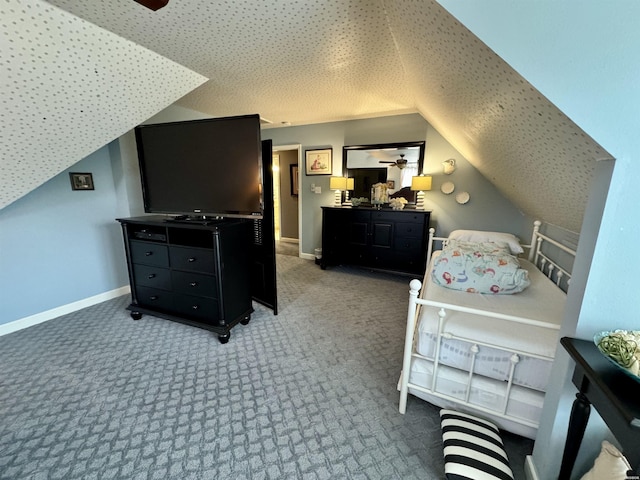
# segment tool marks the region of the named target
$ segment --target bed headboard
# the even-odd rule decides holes
[[[540,232],[542,222],[535,221],[530,245],[525,247],[529,249],[528,260],[534,264],[563,290],[566,292],[570,284],[571,276],[570,270],[572,269],[576,251],[560,242]]]
[[[542,221],[536,220],[533,225],[533,231],[530,245],[522,244],[522,246],[528,254],[528,260],[554,282],[558,287],[567,292],[570,284],[572,267],[576,253],[575,249],[571,248],[557,240],[541,232]],[[446,245],[447,237],[435,237],[435,228],[429,228],[428,257],[429,260],[434,250],[434,242],[440,242],[441,247]]]

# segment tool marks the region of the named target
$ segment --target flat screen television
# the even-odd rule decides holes
[[[196,220],[219,217],[231,217],[262,218],[262,156],[259,114],[242,116],[142,125],[135,128],[135,133],[140,169],[145,213],[173,214],[180,218]]]

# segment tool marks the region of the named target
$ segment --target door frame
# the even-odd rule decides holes
[[[272,149],[274,154],[283,151],[297,151],[298,163],[299,166],[298,171],[298,185],[302,185],[301,171],[303,171],[302,164],[302,144],[289,144],[287,145],[273,145]],[[300,188],[298,195],[298,257],[302,257],[301,249],[303,240],[302,223],[302,209],[304,194],[304,189]],[[312,255],[311,258],[315,258]]]

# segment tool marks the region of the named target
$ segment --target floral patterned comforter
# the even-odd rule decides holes
[[[496,294],[511,294],[520,292],[529,286],[530,282],[527,271],[521,268],[517,258],[511,254],[508,245],[495,242],[486,242],[480,243],[461,241],[450,239],[435,262],[432,272],[432,279],[435,283],[444,287],[471,293]]]

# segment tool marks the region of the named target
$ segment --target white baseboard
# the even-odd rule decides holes
[[[525,463],[524,467],[526,479],[529,480],[539,480],[539,477],[538,477],[536,468],[531,455],[527,455],[525,459]]]
[[[1,336],[56,318],[105,301],[130,293],[130,286],[127,285],[114,290],[83,299],[75,302],[20,319],[4,324],[0,325],[0,336]]]
[[[296,238],[282,237],[281,236],[280,241],[286,243],[299,244],[299,239]]]
[[[299,258],[310,260],[315,260],[315,255],[313,254],[304,253],[300,253]]]

